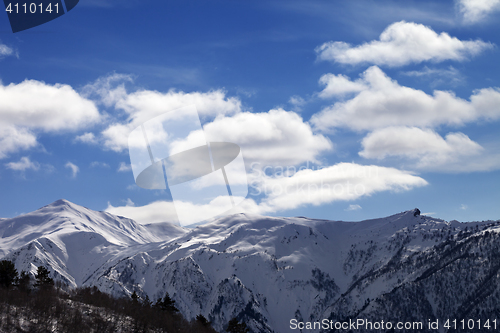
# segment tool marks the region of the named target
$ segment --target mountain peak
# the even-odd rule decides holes
[[[95,212],[93,211],[88,208],[74,203],[65,199],[59,199],[43,207],[34,212],[41,212],[39,211],[46,212],[48,211],[53,212],[60,212],[65,211],[75,213],[77,214],[82,213]]]
[[[46,206],[55,207],[66,206],[75,205],[75,204],[65,199],[59,199],[55,201],[48,205]]]
[[[413,214],[413,216],[420,216],[421,213],[419,209],[417,208],[416,208],[412,210]]]
[[[421,215],[421,211],[417,208],[415,208],[410,210],[404,211],[401,213],[394,215],[397,216],[412,216],[417,217]]]
[[[59,199],[57,200],[50,204],[50,205],[55,206],[63,205],[66,204],[71,203],[68,200],[64,199]]]

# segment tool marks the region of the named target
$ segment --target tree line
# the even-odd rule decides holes
[[[166,293],[165,297],[157,300],[153,303],[148,296],[141,300],[135,291],[130,298],[115,298],[108,294],[101,292],[95,287],[83,287],[74,289],[62,288],[61,283],[54,283],[47,268],[39,265],[33,279],[30,273],[23,271],[19,275],[12,261],[2,260],[0,264],[0,331],[14,332],[35,332],[39,333],[52,332],[114,332],[118,331],[147,333],[152,332],[185,332],[216,333],[211,324],[205,317],[200,314],[192,321],[187,321],[180,313],[175,305],[175,301]],[[229,321],[225,332],[234,333],[249,333],[247,325],[234,318]]]

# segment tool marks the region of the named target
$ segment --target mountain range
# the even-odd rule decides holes
[[[13,261],[19,271],[35,273],[38,266],[46,265],[54,279],[70,287],[93,286],[116,297],[129,296],[135,291],[142,299],[148,296],[153,301],[169,293],[182,314],[189,320],[201,314],[211,321],[215,329],[223,331],[229,320],[235,317],[245,322],[253,332],[320,332],[337,331],[374,332],[369,326],[341,327],[333,324],[359,320],[374,323],[422,322],[421,332],[447,332],[446,320],[456,320],[458,332],[484,332],[477,327],[488,321],[492,329],[497,316],[500,327],[500,221],[467,222],[449,221],[421,215],[418,208],[382,218],[355,222],[320,220],[301,217],[287,218],[240,214],[228,216],[190,229],[166,222],[143,225],[130,219],[88,209],[65,200],[60,200],[30,213],[0,221],[0,258]],[[473,319],[475,328],[467,328],[468,319]],[[427,324],[437,322],[438,329],[430,329]],[[466,325],[461,329],[461,319]]]

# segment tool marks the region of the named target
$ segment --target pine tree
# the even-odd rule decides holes
[[[18,274],[14,264],[10,261],[6,260],[2,260],[1,262],[0,260],[0,287],[7,288],[9,288],[16,282]]]
[[[49,277],[49,273],[50,273],[47,268],[43,266],[39,266],[37,270],[37,272],[35,276],[36,281],[35,286],[44,288],[46,287],[50,287],[54,285],[54,283],[53,279]]]
[[[136,292],[135,290],[131,296],[133,303],[136,304],[138,303],[138,296]]]
[[[159,303],[159,307],[163,310],[172,313],[174,313],[179,311],[175,306],[175,300],[172,300],[167,291],[166,295],[161,303]]]

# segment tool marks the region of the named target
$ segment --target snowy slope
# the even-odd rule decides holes
[[[342,320],[347,318],[398,319],[422,319],[473,314],[479,317],[498,311],[500,296],[500,251],[499,222],[463,223],[445,221],[421,215],[416,209],[383,218],[358,222],[339,222],[301,218],[277,218],[240,214],[226,217],[190,230],[171,225],[141,226],[130,220],[88,210],[65,201],[54,203],[36,212],[13,219],[0,221],[1,249],[21,267],[42,262],[50,265],[54,276],[73,285],[93,285],[116,296],[130,295],[134,291],[142,297],[149,296],[152,301],[169,293],[188,320],[202,313],[221,332],[232,316],[246,321],[254,332],[290,332],[289,321],[294,318],[300,321],[314,321],[323,319]]]
[[[24,270],[34,272],[39,265],[48,265],[53,268],[55,277],[72,286],[81,285],[86,278],[101,265],[112,258],[121,257],[141,245],[163,241],[177,237],[187,232],[183,228],[172,225],[161,228],[157,227],[151,230],[129,219],[112,215],[104,212],[97,212],[64,200],[59,200],[36,211],[10,219],[4,219],[0,221],[0,255],[15,261],[19,271]]]
[[[301,218],[277,218],[243,215],[230,216],[213,223],[201,226],[174,241],[163,243],[152,250],[139,253],[118,263],[109,269],[97,271],[88,282],[116,295],[129,294],[134,290],[153,299],[163,296],[166,291],[174,297],[181,311],[190,319],[201,313],[215,323],[217,329],[222,330],[225,323],[234,316],[247,320],[255,332],[273,331],[278,332],[289,332],[289,320],[293,318],[306,321],[355,316],[366,306],[368,299],[374,300],[406,283],[410,283],[420,277],[433,264],[417,264],[409,260],[433,250],[450,234],[457,235],[464,228],[464,224],[420,216],[416,209],[384,218],[355,223],[326,221]]]

